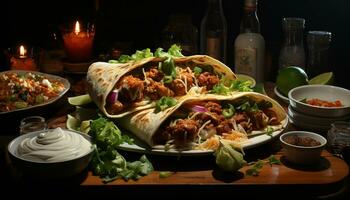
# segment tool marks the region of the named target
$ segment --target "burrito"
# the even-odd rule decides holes
[[[286,115],[284,109],[275,101],[267,96],[253,92],[240,92],[229,96],[208,94],[195,97],[189,97],[176,105],[163,111],[157,112],[155,108],[143,110],[117,120],[118,124],[134,134],[143,141],[153,148],[174,149],[186,150],[192,149],[215,150],[219,145],[219,140],[225,140],[242,145],[252,137],[263,134],[270,134],[275,131],[281,130],[286,123]]]
[[[135,54],[128,58],[126,62],[109,63],[103,62],[98,62],[94,63],[89,67],[87,75],[88,92],[92,99],[106,116],[112,118],[119,118],[136,111],[141,110],[155,106],[155,102],[164,97],[172,97],[179,101],[190,93],[203,94],[215,90],[222,93],[222,88],[216,87],[223,84],[223,80],[235,80],[236,76],[231,69],[219,61],[206,55],[183,56],[180,54],[170,54],[158,49],[154,54],[148,51],[147,55],[151,57],[144,56],[140,59],[131,59]]]

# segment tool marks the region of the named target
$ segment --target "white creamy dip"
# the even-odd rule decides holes
[[[81,135],[70,131],[66,131],[59,128],[54,129],[46,132],[41,133],[37,136],[32,138],[27,138],[22,141],[18,146],[17,151],[18,156],[24,159],[35,161],[44,162],[60,162],[77,158],[88,153],[91,149],[91,143]]]

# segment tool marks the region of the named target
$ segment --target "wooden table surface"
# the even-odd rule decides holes
[[[156,188],[163,188],[166,192],[165,188],[172,189],[179,187],[185,189],[193,188],[189,191],[204,190],[208,187],[214,189],[228,192],[247,191],[243,188],[247,188],[254,191],[250,195],[255,196],[254,193],[259,191],[267,196],[271,189],[279,189],[288,191],[292,189],[299,192],[306,191],[312,195],[321,195],[331,193],[344,188],[346,182],[348,182],[349,167],[343,160],[334,156],[325,150],[322,153],[322,158],[317,165],[310,167],[304,167],[292,165],[285,160],[277,137],[270,142],[255,148],[247,150],[245,158],[248,162],[266,158],[273,154],[283,163],[280,165],[264,165],[258,176],[245,176],[245,171],[251,166],[245,166],[236,173],[232,174],[225,174],[216,168],[214,156],[210,155],[204,156],[185,156],[181,157],[153,155],[147,155],[154,166],[155,170],[150,175],[143,177],[136,181],[132,180],[126,181],[120,179],[109,183],[103,183],[99,177],[93,175],[92,172],[87,170],[81,174],[68,180],[59,181],[67,185],[76,186],[83,190],[95,188],[111,191],[111,187],[118,190],[145,190],[150,191]],[[0,163],[0,178],[3,182],[24,185],[32,184],[33,179],[23,176],[19,176],[14,173],[7,161]],[[65,116],[64,109],[60,109],[59,117],[52,118],[50,124],[59,126],[64,125]],[[138,159],[141,154],[119,151],[129,160]],[[8,136],[0,135],[0,139],[3,149],[12,136]],[[159,171],[168,171],[175,172],[170,176],[164,179],[159,177]],[[266,88],[268,95],[277,98],[271,92],[272,85],[267,85]],[[289,124],[285,131],[299,129]],[[136,189],[135,186],[143,186]]]

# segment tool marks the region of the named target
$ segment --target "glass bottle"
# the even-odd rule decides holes
[[[235,45],[235,72],[239,74],[245,74],[250,76],[254,78],[258,82],[264,82],[264,77],[265,45],[265,41],[263,37],[260,33],[260,26],[259,21],[257,15],[257,0],[244,0],[244,14],[240,26],[240,33],[235,40],[234,47]]]
[[[185,55],[192,55],[197,53],[197,39],[198,31],[196,27],[192,24],[192,20],[190,15],[184,14],[171,14],[169,20],[168,25],[163,29],[162,34],[162,47],[167,50],[171,45],[176,44],[182,47],[182,53]]]
[[[227,23],[224,14],[222,4],[222,0],[208,0],[207,9],[206,13],[201,22],[200,35],[200,50],[201,54],[205,54],[215,58],[225,63],[226,63],[227,33]]]
[[[332,35],[331,32],[321,31],[309,31],[307,37],[308,55],[306,71],[309,76],[309,77],[313,77],[322,73],[326,72],[330,70],[330,67],[328,62],[329,56],[329,49]]]
[[[303,34],[305,22],[305,19],[301,18],[283,18],[282,21],[282,26],[284,34],[284,39],[282,47],[280,51],[279,60],[279,69],[284,68],[290,66],[297,66],[302,68],[305,69],[305,52],[303,44]]]

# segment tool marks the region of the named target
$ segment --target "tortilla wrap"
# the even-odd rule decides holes
[[[286,115],[285,111],[282,106],[274,100],[267,96],[259,93],[251,92],[238,92],[233,95],[227,96],[209,94],[193,97],[189,97],[176,105],[163,111],[156,113],[154,108],[144,110],[119,119],[117,119],[118,125],[122,126],[126,129],[130,131],[140,139],[145,142],[152,147],[159,144],[155,144],[155,137],[160,128],[165,121],[170,118],[184,105],[192,102],[205,101],[211,100],[221,102],[230,102],[238,99],[242,97],[247,97],[257,102],[264,100],[265,101],[271,102],[272,106],[270,109],[274,111],[276,115],[278,124],[268,127],[273,128],[274,131],[282,129],[286,122]],[[248,136],[249,137],[266,133],[266,128],[263,130],[256,130],[251,132]]]
[[[106,101],[110,93],[121,79],[125,75],[132,75],[134,71],[138,69],[142,69],[145,64],[152,62],[162,62],[163,58],[154,57],[150,57],[141,60],[132,62],[124,63],[112,64],[104,62],[98,62],[94,63],[89,67],[87,75],[88,91],[89,94],[92,99],[100,109],[107,117],[114,118],[119,118],[136,111],[152,107],[155,105],[151,102],[146,104],[136,104],[119,113],[115,114],[110,114],[106,109]],[[235,75],[229,67],[217,60],[208,56],[204,55],[193,55],[195,56],[181,57],[173,57],[175,64],[185,63],[189,61],[199,66],[203,65],[204,66],[208,65],[212,66],[214,72],[222,75],[226,77],[231,80],[236,79]]]

